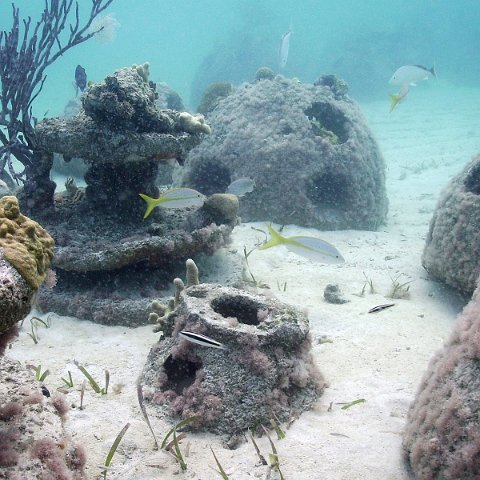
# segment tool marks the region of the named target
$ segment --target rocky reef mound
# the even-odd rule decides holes
[[[81,111],[72,117],[50,119],[40,122],[35,129],[38,144],[44,153],[45,168],[51,168],[54,154],[61,154],[65,160],[81,157],[87,166],[85,177],[86,188],[78,188],[72,179],[67,180],[64,191],[58,192],[52,200],[53,211],[43,219],[43,224],[56,240],[54,267],[58,282],[52,290],[43,289],[38,300],[40,308],[108,324],[136,325],[145,322],[147,307],[152,296],[167,285],[177,265],[189,257],[212,253],[224,244],[237,220],[236,213],[228,196],[206,199],[205,204],[180,209],[158,208],[144,221],[145,203],[139,196],[140,192],[156,199],[160,193],[156,180],[159,167],[164,161],[175,159],[182,164],[189,149],[200,143],[202,136],[211,131],[202,117],[157,107],[156,85],[148,79],[148,64],[118,70],[100,83],[93,85],[83,94]]]
[[[176,181],[180,184],[193,186],[206,194],[222,191],[234,180],[241,177],[251,177],[255,182],[255,190],[242,198],[240,214],[245,221],[266,220],[284,224],[291,223],[323,229],[376,229],[385,219],[388,206],[385,187],[385,162],[357,104],[346,95],[347,85],[333,76],[323,76],[313,85],[282,77],[261,76],[253,83],[243,84],[226,97],[220,99],[206,117],[213,132],[188,154],[185,168],[177,172]]]
[[[458,175],[452,179],[442,194],[432,218],[422,258],[422,263],[426,270],[434,277],[470,296],[476,288],[480,274],[480,154],[470,161]]]
[[[184,417],[196,416],[194,427],[232,436],[251,428],[269,424],[277,419],[283,422],[294,419],[303,411],[311,407],[324,388],[324,381],[313,360],[308,318],[297,310],[272,298],[214,284],[201,284],[179,289],[172,310],[159,319],[159,328],[163,333],[159,341],[151,350],[143,373],[144,395],[155,404],[165,406],[170,415]],[[187,331],[202,335],[219,343],[222,348],[213,348],[192,343],[179,333]]]

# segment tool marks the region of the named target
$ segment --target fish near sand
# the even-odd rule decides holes
[[[226,347],[221,343],[209,337],[197,333],[186,331],[180,331],[179,336],[185,339],[190,342],[203,346],[208,347],[220,349],[226,349]]]
[[[431,76],[436,78],[435,66],[429,69],[423,66],[417,65],[406,65],[397,69],[390,79],[389,83],[392,85],[400,85],[409,84],[415,86],[417,81],[427,80]]]
[[[147,218],[151,213],[155,207],[160,206],[167,208],[174,208],[178,209],[203,205],[205,198],[200,192],[189,188],[174,188],[164,192],[156,199],[144,194],[138,194],[148,204],[143,219]]]
[[[80,65],[77,65],[76,69],[75,70],[75,84],[77,89],[77,93],[78,95],[78,90],[79,88],[82,93],[86,88],[87,84],[87,77],[85,69]]]
[[[377,313],[389,308],[390,308],[396,305],[394,303],[390,303],[388,304],[384,304],[376,306],[372,308],[367,312],[369,313]]]
[[[232,194],[236,195],[237,197],[241,197],[248,193],[253,191],[255,186],[255,182],[253,179],[246,177],[242,177],[232,182],[227,188],[225,193]]]
[[[293,32],[291,28],[291,26],[286,33],[282,35],[279,48],[278,60],[279,62],[279,67],[283,69],[286,65],[288,60],[289,48],[290,39],[291,35]]]
[[[346,262],[339,251],[331,244],[318,238],[306,236],[297,236],[285,237],[268,224],[268,229],[271,239],[258,248],[264,250],[279,245],[284,245],[288,250],[311,260],[331,264],[338,264]]]
[[[390,113],[394,110],[397,105],[398,104],[405,100],[407,95],[409,91],[410,85],[409,83],[406,83],[402,85],[397,94],[389,95],[389,97],[391,101],[391,106],[389,111]]]

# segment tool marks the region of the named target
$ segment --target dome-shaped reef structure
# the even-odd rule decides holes
[[[438,203],[432,218],[422,259],[423,266],[434,277],[470,296],[476,288],[480,274],[480,155],[476,155],[458,175],[453,178],[445,189]]]
[[[205,194],[224,191],[231,182],[242,177],[251,177],[255,182],[255,190],[242,198],[240,212],[242,219],[248,221],[267,220],[283,224],[291,223],[323,229],[375,229],[385,221],[388,205],[385,187],[385,163],[376,143],[356,103],[346,95],[346,84],[332,76],[322,76],[314,85],[278,76],[244,84],[226,97],[219,100],[217,106],[206,115],[213,132],[188,154],[185,166],[175,177],[179,184],[194,186]]]

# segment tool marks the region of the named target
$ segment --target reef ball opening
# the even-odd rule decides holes
[[[229,297],[231,296],[221,296],[223,297],[215,298],[211,303],[211,308],[216,312],[226,318],[231,317],[236,317],[239,323],[243,324],[256,326],[260,324],[260,321],[258,316],[258,312],[263,306],[251,301],[251,299],[241,296]]]
[[[331,142],[337,144],[345,143],[348,139],[348,132],[345,126],[347,119],[341,111],[335,108],[330,104],[326,102],[314,102],[310,107],[305,110],[305,114],[311,122],[313,131],[318,135],[330,138]]]
[[[465,188],[470,192],[476,195],[480,195],[480,162],[470,168],[464,181]]]
[[[229,170],[225,167],[218,165],[214,160],[201,163],[196,166],[195,170],[192,174],[193,183],[191,185],[192,187],[197,189],[205,195],[209,196],[215,193],[220,193],[225,192],[228,186],[231,182],[231,178]]]
[[[162,389],[163,391],[170,390],[175,391],[178,395],[182,395],[184,390],[189,387],[194,383],[196,376],[196,372],[202,368],[201,362],[194,362],[184,359],[174,359],[170,354],[164,362],[163,367],[168,379]]]
[[[309,199],[316,205],[320,207],[326,207],[341,210],[347,207],[350,197],[349,179],[344,175],[337,172],[324,172],[314,175],[306,181],[306,193]]]

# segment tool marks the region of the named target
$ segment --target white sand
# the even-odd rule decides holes
[[[321,232],[289,226],[284,232],[317,235],[336,245],[347,260],[342,266],[315,265],[280,248],[251,254],[250,261],[254,275],[271,286],[271,292],[282,300],[308,310],[313,334],[317,339],[324,335],[333,342],[314,345],[314,355],[329,385],[313,411],[306,412],[289,428],[285,439],[276,442],[283,474],[287,480],[327,479],[332,480],[372,479],[393,480],[409,478],[401,459],[401,434],[408,406],[431,356],[447,339],[456,315],[463,306],[462,298],[429,279],[419,263],[428,226],[439,192],[473,155],[480,152],[480,92],[437,84],[412,88],[409,99],[390,115],[388,101],[365,105],[363,109],[380,145],[388,166],[387,183],[390,206],[388,224],[378,232]],[[40,341],[36,346],[24,330],[8,355],[23,362],[38,365],[51,371],[46,383],[52,389],[61,386],[69,368],[78,387],[84,378],[72,364],[74,358],[85,365],[98,381],[103,382],[103,369],[109,368],[112,386],[123,386],[119,392],[101,396],[87,389],[84,410],[71,409],[66,426],[67,431],[88,449],[88,479],[95,478],[116,435],[127,421],[132,423],[114,459],[110,479],[160,479],[179,478],[208,480],[221,477],[211,469],[215,464],[209,449],[211,444],[231,479],[266,478],[266,467],[259,465],[251,443],[244,444],[234,451],[223,449],[220,438],[207,434],[188,434],[188,470],[182,477],[173,459],[152,449],[152,440],[137,403],[135,381],[144,364],[148,351],[157,338],[149,326],[135,329],[101,326],[88,322],[52,315],[51,329],[39,328]],[[405,281],[410,280],[411,299],[395,300],[395,306],[378,314],[366,314],[369,308],[389,301],[386,296],[396,275]],[[232,250],[251,246],[262,236],[250,227],[266,228],[264,223],[242,225],[234,230]],[[338,283],[350,302],[343,305],[330,305],[323,301],[323,289],[329,283]],[[148,408],[157,437],[162,438],[171,425]],[[376,293],[358,297],[365,281],[364,274],[372,280]],[[343,411],[335,402],[347,402],[363,397],[367,401]],[[80,393],[77,389],[68,395],[69,401],[78,405]],[[266,438],[257,441],[266,457],[269,450]],[[285,292],[278,289],[285,281],[288,285]]]

